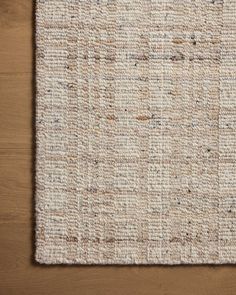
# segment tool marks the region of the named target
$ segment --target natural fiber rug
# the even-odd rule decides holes
[[[236,54],[236,0],[89,0],[37,0],[37,58],[37,104],[36,223],[36,260],[41,263],[124,264],[236,263]]]

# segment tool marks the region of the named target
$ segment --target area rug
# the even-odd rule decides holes
[[[36,146],[36,261],[47,264],[217,264],[236,262],[236,23],[236,0],[89,0],[37,0],[36,15]]]

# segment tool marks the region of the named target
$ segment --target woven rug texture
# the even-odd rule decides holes
[[[52,264],[210,264],[236,263],[236,7],[236,0],[59,0],[37,0],[36,15],[36,182],[36,260],[41,263]]]

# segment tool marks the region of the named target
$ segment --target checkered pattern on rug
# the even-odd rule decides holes
[[[236,31],[236,1],[230,0],[89,0],[37,0],[36,42],[37,100],[36,129],[37,133],[36,190],[36,260],[42,263],[120,264],[236,263]]]

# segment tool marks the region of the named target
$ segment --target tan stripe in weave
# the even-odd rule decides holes
[[[43,263],[122,264],[236,263],[236,54],[236,2],[232,0],[146,0],[88,0],[37,0],[37,29],[36,33],[37,49],[37,117],[36,122],[37,138],[36,189],[36,260]]]

